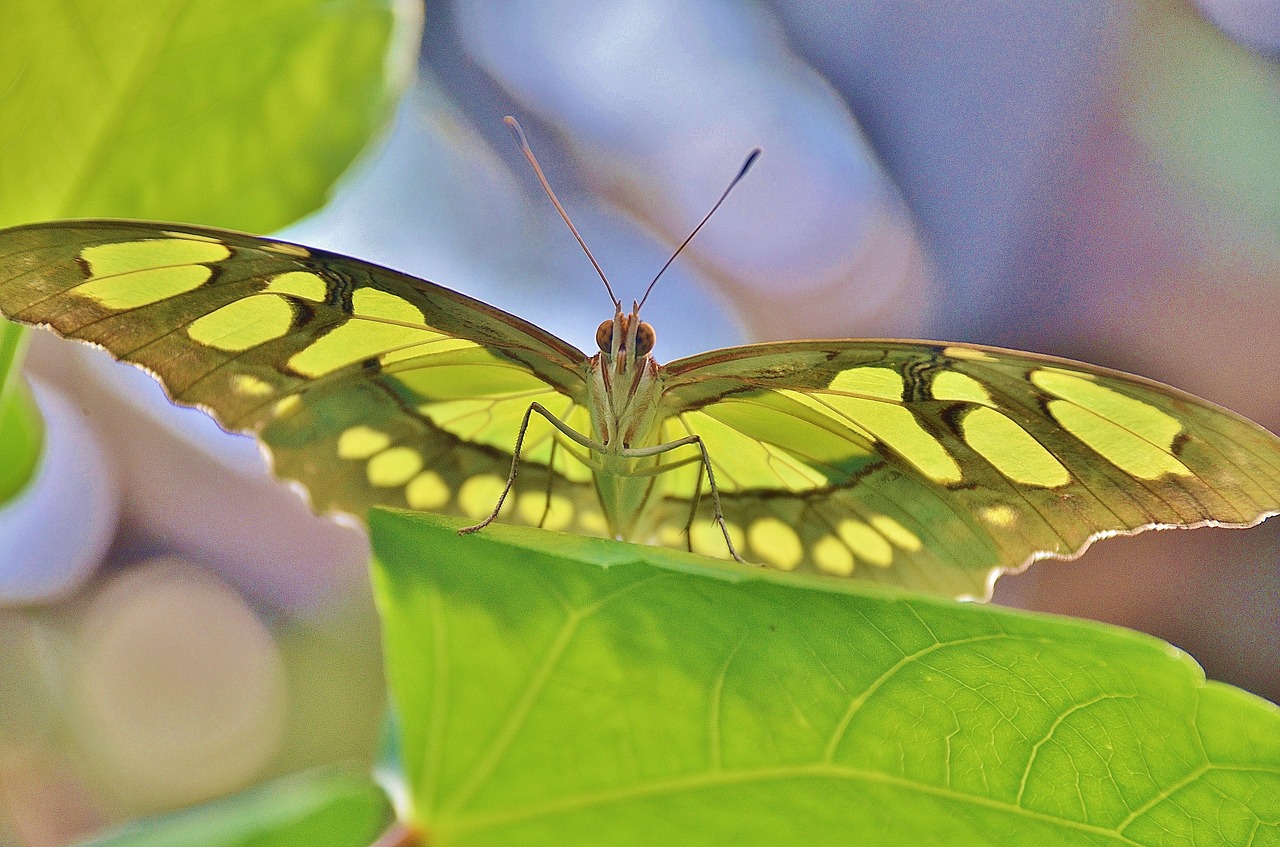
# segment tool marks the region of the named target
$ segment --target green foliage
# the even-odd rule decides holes
[[[413,8],[390,0],[248,0],[232,3],[209,0],[52,4],[39,0],[7,2],[0,37],[0,150],[7,176],[0,184],[0,225],[69,217],[134,217],[205,223],[266,233],[320,206],[328,189],[387,116],[404,81],[406,62],[414,53],[399,46],[417,39],[417,27],[397,18],[396,9]]]
[[[136,217],[215,224],[259,232],[275,230],[320,207],[333,183],[386,120],[409,75],[420,30],[416,5],[392,0],[175,0],[58,4],[37,0],[5,2],[0,37],[0,226],[47,219],[78,217]],[[8,459],[0,469],[0,505],[24,488],[42,450],[38,413],[24,388],[5,376],[15,367],[18,331],[0,319],[0,452]]]
[[[185,813],[139,822],[90,844],[85,847],[244,847],[368,847],[394,820],[393,810],[384,792],[367,777],[332,771],[315,771],[286,778]]]
[[[0,451],[6,459],[0,463],[0,507],[26,486],[37,464],[43,444],[43,425],[28,388],[18,376],[17,366],[24,343],[25,331],[20,327],[0,318]]]
[[[494,526],[475,536],[458,537],[456,521],[434,516],[373,511],[374,583],[383,617],[388,669],[416,823],[435,847],[451,845],[851,844],[1261,844],[1280,836],[1280,709],[1231,687],[1206,681],[1192,659],[1154,638],[1102,625],[880,590],[858,583],[791,579],[766,571],[664,550]]]

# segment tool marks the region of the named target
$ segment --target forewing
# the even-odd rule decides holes
[[[1046,556],[1072,557],[1098,537],[1159,527],[1213,525],[1245,527],[1280,512],[1280,439],[1248,420],[1176,389],[1115,371],[1051,357],[978,346],[873,340],[792,342],[732,348],[677,361],[665,368],[664,436],[668,441],[694,432],[702,437],[711,457],[727,523],[745,558],[775,567],[862,578],[952,595],[985,597],[995,576]],[[687,465],[671,472],[660,540],[675,547],[688,544],[682,532],[698,489],[698,467]],[[694,550],[722,555],[726,548],[710,520],[708,488],[705,482],[691,537]]]
[[[337,510],[361,516],[372,505],[389,505],[483,516],[492,508],[506,478],[520,420],[531,402],[540,401],[569,421],[583,426],[586,360],[581,352],[527,322],[448,289],[349,257],[243,234],[191,226],[121,221],[71,221],[20,227],[0,232],[0,314],[21,322],[48,326],[60,335],[92,342],[156,375],[174,401],[206,409],[226,430],[255,433],[270,452],[277,475],[304,483],[318,512]],[[528,436],[523,491],[537,494],[513,499],[503,517],[588,531],[602,523],[588,470],[563,449],[552,455],[549,427],[536,419]]]

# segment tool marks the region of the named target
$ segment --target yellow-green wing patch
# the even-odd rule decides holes
[[[461,515],[477,521],[489,515],[498,500],[510,469],[511,450],[526,403],[497,396],[473,398],[470,416],[437,415],[433,405],[394,376],[376,378],[330,380],[305,395],[307,400],[272,418],[259,435],[269,450],[278,476],[305,481],[317,510],[353,512],[373,504]],[[517,488],[504,505],[499,520],[591,535],[607,535],[607,527],[587,468],[560,445],[552,455],[552,428],[536,416],[531,422]],[[561,397],[559,409],[575,421],[580,412]],[[519,415],[506,412],[519,402]]]
[[[771,566],[862,578],[953,594],[985,595],[994,576],[1043,556],[1073,556],[1099,536],[1158,527],[1207,525],[1246,527],[1280,511],[1280,438],[1219,407],[1158,383],[1081,363],[994,348],[897,341],[821,341],[755,345],[703,354],[668,365],[664,398],[667,438],[698,432],[708,446],[731,531],[745,540],[744,556]],[[692,534],[684,533],[700,485],[695,467],[672,471],[659,532],[661,542],[725,556],[724,540],[705,530],[711,515],[705,479]]]
[[[507,476],[517,429],[530,401],[539,401],[583,427],[586,359],[577,349],[519,319],[460,294],[384,268],[313,249],[226,231],[180,225],[103,221],[72,221],[15,228],[0,233],[0,313],[17,321],[48,325],[61,335],[95,343],[157,375],[174,401],[207,409],[228,430],[256,433],[270,452],[279,476],[305,482],[318,511],[338,510],[359,515],[375,503],[485,517]],[[536,419],[527,438],[521,489],[504,510],[504,519],[595,533],[604,529],[589,470],[566,449],[554,449],[548,425]]]

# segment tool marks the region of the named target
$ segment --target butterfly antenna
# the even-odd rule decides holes
[[[743,178],[754,164],[762,151],[758,146],[750,152],[739,171],[707,214],[675,251],[652,280],[636,308],[637,311],[642,307],[657,281],[682,251],[716,211],[734,188]]]
[[[615,295],[607,278],[552,189],[541,168],[517,120],[512,116],[506,116],[503,121],[511,128],[524,155],[531,165],[543,188],[590,261],[605,285],[608,294],[616,308],[620,309],[621,303]]]

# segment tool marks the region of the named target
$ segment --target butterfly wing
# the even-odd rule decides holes
[[[270,453],[277,476],[305,483],[316,509],[361,515],[374,504],[483,516],[491,511],[508,473],[517,430],[529,402],[539,401],[574,426],[590,428],[583,402],[588,364],[581,351],[524,321],[448,289],[355,259],[287,243],[209,228],[127,221],[69,221],[19,227],[0,232],[0,314],[20,322],[47,325],[60,335],[92,342],[156,375],[174,401],[207,410],[226,430],[254,433]],[[564,450],[553,452],[549,428],[536,418],[528,438],[522,480],[531,495],[508,506],[503,517],[597,534],[604,528],[588,470]]]
[[[762,344],[716,351],[673,362],[665,368],[664,437],[669,440],[697,432],[710,452],[726,519],[746,558],[777,567],[859,577],[952,595],[986,596],[996,575],[1045,556],[1075,556],[1097,537],[1159,527],[1210,525],[1246,527],[1280,511],[1280,438],[1239,416],[1176,389],[1107,369],[1045,356],[977,346],[874,340]],[[662,533],[664,544],[685,546],[683,532],[698,485],[696,466],[671,471]],[[723,554],[704,487],[691,537],[695,551]]]
[[[1250,525],[1280,509],[1280,440],[1248,421],[1174,389],[1108,370],[1046,357],[988,348],[919,342],[839,341],[768,344],[717,351],[676,362],[664,369],[663,434],[667,441],[697,432],[709,449],[731,531],[747,556],[775,567],[848,575],[954,594],[984,595],[994,575],[1042,555],[1074,555],[1097,536],[1159,526]],[[88,220],[20,227],[0,233],[0,314],[94,343],[155,373],[175,401],[204,408],[229,430],[255,433],[271,454],[278,475],[305,483],[318,510],[355,513],[380,504],[484,517],[503,486],[519,424],[530,403],[538,400],[580,433],[591,431],[586,402],[588,363],[583,353],[524,321],[457,293],[374,265],[296,245],[200,227]],[[502,518],[592,534],[606,532],[588,467],[554,441],[549,427],[535,415],[525,446],[520,488]],[[696,508],[691,544],[704,553],[724,553],[705,498],[697,504],[698,465],[689,463],[668,473],[660,541],[684,547],[683,528]]]

